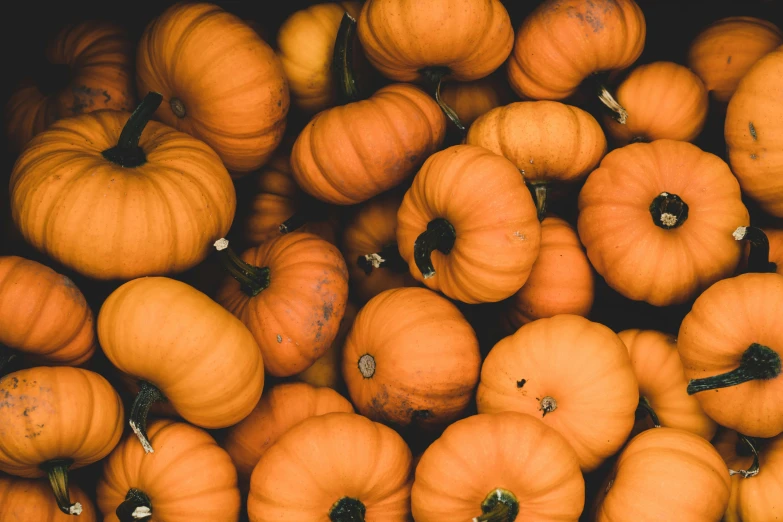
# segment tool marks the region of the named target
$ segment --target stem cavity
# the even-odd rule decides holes
[[[431,256],[432,252],[436,250],[446,255],[450,253],[456,240],[456,231],[449,221],[444,218],[436,218],[428,223],[426,231],[419,235],[414,244],[414,259],[417,266],[421,272],[424,279],[427,279],[435,275],[435,270],[432,263]]]
[[[82,507],[80,503],[71,503],[68,486],[68,468],[74,462],[69,459],[58,459],[49,461],[44,463],[40,466],[43,471],[47,473],[49,481],[59,508],[65,515],[80,515],[82,511]]]
[[[781,374],[781,358],[777,352],[766,346],[754,342],[743,354],[738,368],[727,373],[705,378],[692,380],[688,383],[687,392],[690,396],[699,392],[734,386],[754,380],[772,380]]]
[[[649,416],[651,419],[655,428],[660,428],[661,426],[660,420],[646,397],[640,396],[639,403],[636,411],[636,415],[637,419],[641,419],[645,416]]]
[[[498,488],[489,493],[481,505],[482,515],[473,518],[471,522],[514,522],[519,514],[519,505],[518,501],[513,493],[502,488]]]
[[[145,127],[159,106],[163,98],[161,94],[156,92],[149,92],[131,115],[122,130],[117,145],[102,152],[103,157],[112,162],[126,168],[134,168],[146,164],[146,155],[139,145],[139,141]]]
[[[540,400],[539,411],[542,411],[542,418],[546,416],[546,414],[553,412],[557,409],[557,403],[555,399],[550,396],[546,396]]]
[[[757,447],[757,443],[753,438],[740,434],[738,434],[741,443],[743,443],[749,449],[753,456],[753,462],[751,466],[748,470],[733,470],[729,469],[730,476],[739,475],[745,478],[750,478],[756,476],[760,471],[759,455]]]
[[[366,508],[360,500],[348,497],[343,497],[334,503],[329,512],[329,518],[331,522],[364,522],[365,518]]]
[[[770,247],[768,239],[765,233],[760,228],[747,226],[749,227],[738,227],[733,234],[734,239],[738,241],[745,240],[749,241],[750,245],[750,252],[748,258],[748,271],[755,273],[775,273],[777,269],[777,264],[769,261],[769,253]]]
[[[628,115],[627,111],[619,103],[609,91],[597,73],[590,76],[594,84],[599,101],[612,113],[612,118],[620,124],[625,125],[627,121]]]
[[[332,64],[333,72],[337,89],[337,101],[340,106],[360,99],[360,93],[353,72],[354,43],[357,22],[346,10],[340,24],[335,43]]]
[[[408,265],[400,255],[397,243],[395,242],[385,246],[378,252],[365,255],[360,255],[357,259],[357,265],[368,275],[372,274],[373,269],[377,269],[384,268],[392,271],[396,273],[404,273],[408,272]]]
[[[150,383],[143,380],[139,382],[140,390],[135,399],[132,406],[129,423],[132,430],[141,443],[146,453],[153,453],[154,451],[146,433],[147,416],[150,408],[153,403],[166,401],[165,397],[157,387]]]
[[[444,113],[460,132],[462,137],[466,136],[467,129],[465,128],[456,112],[441,99],[440,91],[443,78],[449,75],[452,71],[447,67],[428,67],[419,71],[423,76],[428,89]]]
[[[240,259],[230,247],[227,239],[222,238],[214,243],[214,247],[218,252],[221,262],[228,273],[240,283],[241,290],[249,296],[254,297],[270,285],[270,269],[266,267],[261,268],[253,266]]]
[[[369,354],[365,354],[360,357],[358,363],[358,367],[360,372],[365,379],[372,378],[375,372],[376,368],[376,362],[373,356]]]
[[[665,192],[663,192],[653,200],[649,208],[654,223],[661,228],[668,230],[681,226],[688,218],[689,207],[678,195]]]
[[[187,115],[186,110],[184,103],[178,97],[174,97],[170,99],[169,104],[172,111],[178,118],[183,118]]]
[[[120,504],[115,511],[115,513],[120,522],[134,522],[147,519],[152,516],[152,506],[149,497],[143,492],[134,488],[130,488],[126,496],[125,501]]]

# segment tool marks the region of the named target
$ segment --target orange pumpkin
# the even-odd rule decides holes
[[[360,413],[372,419],[399,426],[436,427],[446,425],[464,414],[470,403],[479,375],[481,360],[477,338],[472,328],[455,306],[444,298],[424,288],[407,287],[384,291],[373,298],[359,312],[344,347],[342,372],[352,401]]]
[[[730,276],[739,264],[742,249],[732,238],[732,232],[749,221],[748,212],[742,202],[738,183],[725,163],[718,157],[702,151],[692,144],[671,140],[658,140],[651,143],[635,143],[609,153],[587,180],[579,195],[578,233],[593,266],[612,288],[630,299],[645,301],[656,306],[664,306],[687,302],[717,280]]]
[[[582,511],[585,499],[585,485],[574,450],[560,434],[532,416],[513,412],[479,414],[454,422],[423,454],[417,467],[411,495],[413,517],[418,522],[465,521],[517,521],[517,515],[530,520],[576,522]]]
[[[66,266],[94,279],[130,279],[146,275],[184,271],[205,259],[212,241],[226,234],[232,222],[236,205],[235,190],[227,171],[214,151],[202,142],[162,124],[148,121],[161,99],[159,94],[150,92],[132,115],[116,111],[101,111],[59,121],[34,138],[16,162],[10,179],[10,196],[13,219],[27,242]]]
[[[534,205],[524,179],[512,162],[482,147],[471,145],[457,145],[432,155],[417,174],[398,211],[397,241],[400,253],[408,264],[412,275],[430,288],[444,293],[448,297],[467,303],[497,302],[513,295],[525,282],[539,253],[540,229]]]
[[[11,477],[0,474],[0,520],[11,522],[68,522],[74,520],[62,512],[51,501],[52,492],[46,480],[34,480]],[[96,511],[91,500],[83,490],[76,485],[70,483],[69,487],[72,497],[81,507],[79,522],[97,522]]]
[[[138,278],[120,286],[104,301],[98,316],[98,334],[101,347],[109,360],[117,369],[139,381],[140,389],[130,414],[130,424],[147,452],[154,451],[145,433],[147,413],[152,402],[167,400],[181,417],[193,424],[207,428],[221,428],[236,424],[250,413],[260,398],[264,382],[263,363],[259,349],[252,335],[242,323],[205,295],[182,282],[162,277]]]
[[[343,348],[358,311],[358,307],[348,300],[345,310],[337,335],[334,341],[324,354],[320,357],[308,368],[295,376],[296,379],[316,387],[327,387],[337,390],[343,391],[344,385],[341,372]]]
[[[692,141],[699,135],[706,121],[708,109],[708,92],[704,84],[698,76],[684,66],[671,62],[660,61],[639,66],[632,71],[616,90],[615,97],[619,104],[627,110],[629,116],[623,126],[613,118],[604,115],[603,121],[608,132],[620,146],[637,141],[653,141],[659,139],[669,139],[685,141]]]
[[[78,515],[84,507],[78,502],[72,503],[69,496],[68,470],[80,468],[104,458],[118,443],[122,434],[123,408],[119,395],[102,376],[91,371],[68,367],[38,367],[19,371],[0,377],[0,395],[3,399],[3,421],[0,425],[0,471],[24,478],[48,477],[60,511],[69,515]]]
[[[783,276],[776,274],[763,274],[749,273],[717,282],[700,295],[682,322],[678,337],[678,348],[689,384],[688,393],[696,396],[705,412],[719,424],[752,437],[774,437],[783,432],[783,411],[779,406],[778,399],[783,393],[780,350],[783,345],[783,325],[780,320],[780,314],[783,309]]]
[[[138,92],[156,91],[163,94],[165,104],[155,114],[161,121],[206,142],[216,151],[227,168],[240,175],[255,170],[264,164],[282,140],[289,106],[289,92],[282,66],[271,48],[241,19],[215,5],[207,3],[179,3],[170,7],[147,26],[139,42],[136,63]]]
[[[489,353],[483,364],[476,399],[479,414],[506,411],[517,411],[537,416],[566,438],[575,450],[583,471],[594,471],[604,460],[618,451],[631,432],[639,396],[637,382],[624,344],[616,334],[606,327],[579,316],[559,315],[551,318],[541,319],[522,326],[516,333],[498,342]]]
[[[479,117],[493,109],[511,102],[514,96],[506,80],[505,74],[499,70],[489,76],[474,81],[460,82],[453,81],[442,84],[440,97],[445,104],[452,108],[464,126],[468,127]]]
[[[5,106],[6,133],[14,151],[21,151],[34,136],[45,130],[56,120],[104,109],[132,111],[134,103],[134,89],[132,73],[132,45],[124,29],[117,25],[104,21],[90,20],[64,27],[50,43],[46,51],[46,63],[34,73],[39,77],[24,79],[13,93]]]
[[[724,18],[713,23],[699,33],[689,47],[687,64],[702,80],[714,98],[721,102],[728,102],[741,80],[754,63],[783,43],[783,34],[778,27],[769,21],[746,16]]]
[[[292,428],[264,453],[252,474],[248,507],[250,522],[268,522],[284,520],[294,522],[347,522],[365,520],[381,522],[407,522],[410,516],[411,452],[401,437],[391,429],[352,413],[337,412],[311,417]]]

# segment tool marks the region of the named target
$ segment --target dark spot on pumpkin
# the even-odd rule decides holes
[[[754,141],[757,141],[757,135],[755,127],[753,123],[751,122],[749,122],[749,129],[751,136]]]
[[[41,435],[42,431],[35,431],[37,432],[32,432],[25,435],[25,438],[32,439],[36,438],[37,436]]]
[[[417,410],[413,411],[412,416],[412,420],[425,420],[433,417],[434,416],[430,410]]]
[[[334,306],[332,302],[325,302],[323,306],[323,316],[326,321],[330,319],[333,314],[334,308]]]
[[[11,387],[12,389],[16,389],[18,388],[19,380],[17,377],[11,377]]]
[[[282,100],[278,100],[277,102],[277,106],[280,107],[282,106]]]
[[[730,64],[731,62],[732,57],[730,54],[727,59],[727,64]]]
[[[109,101],[111,101],[111,97],[109,93],[105,90],[103,90],[102,93],[105,99],[104,103],[108,104]]]
[[[35,411],[37,408],[37,406],[33,406],[31,407],[27,407],[23,410],[22,415],[26,417],[29,416],[30,413]]]
[[[518,380],[516,384],[517,388],[522,388],[526,383],[526,379],[520,379],[522,380]]]
[[[755,160],[757,159],[757,155],[753,153],[751,154],[750,155],[750,159]]]

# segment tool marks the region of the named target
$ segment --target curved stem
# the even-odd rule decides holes
[[[152,517],[152,506],[149,497],[143,492],[134,488],[130,488],[124,500],[116,509],[115,513],[120,522],[134,522]]]
[[[547,185],[543,184],[534,184],[530,186],[533,190],[534,198],[537,210],[538,220],[542,222],[545,217],[546,213],[547,197],[548,190]]]
[[[241,260],[229,246],[229,242],[224,237],[214,243],[214,245],[219,254],[221,262],[230,275],[236,279],[240,284],[240,289],[252,298],[268,287],[270,283],[270,271],[268,267],[259,268],[251,265]]]
[[[704,391],[734,386],[754,380],[767,380],[775,378],[781,373],[781,359],[779,354],[770,348],[754,342],[743,354],[738,368],[727,373],[705,378],[692,380],[688,383],[687,390],[689,395]]]
[[[130,168],[138,167],[146,162],[146,156],[139,145],[140,138],[144,129],[162,101],[162,94],[155,92],[149,92],[131,115],[122,130],[117,145],[102,152],[104,158],[123,167]]]
[[[756,442],[752,437],[748,437],[742,434],[738,434],[740,441],[746,445],[750,450],[753,456],[753,462],[751,466],[748,470],[733,470],[729,469],[729,473],[731,476],[739,474],[744,478],[748,478],[756,476],[760,471],[759,454],[756,446]]]
[[[456,112],[441,99],[440,91],[443,78],[452,72],[448,67],[429,67],[420,70],[430,92],[441,109],[448,118],[460,132],[463,138],[467,131]]]
[[[5,369],[10,362],[17,357],[16,353],[6,346],[0,343],[0,377],[5,374]]]
[[[748,258],[748,271],[756,273],[775,273],[777,269],[777,265],[769,260],[769,253],[770,247],[768,239],[765,233],[760,228],[747,226],[749,227],[739,227],[734,231],[733,236],[736,241],[745,240],[749,241],[751,246]]]
[[[637,418],[641,418],[645,415],[648,415],[651,419],[655,428],[660,428],[661,426],[660,420],[652,407],[646,397],[640,396],[639,403],[637,409]]]
[[[385,268],[396,273],[407,273],[409,269],[408,265],[400,254],[397,243],[393,242],[383,247],[379,252],[358,256],[357,261],[357,265],[368,275],[372,274],[373,269]]]
[[[444,254],[448,254],[452,249],[456,239],[456,231],[449,221],[444,218],[436,218],[428,223],[426,231],[419,235],[414,244],[414,259],[425,280],[435,275],[435,270],[432,264],[431,255],[433,251],[437,250]]]
[[[518,501],[513,493],[502,488],[498,488],[489,493],[482,503],[481,507],[482,511],[482,515],[473,518],[471,522],[514,522],[519,514],[519,505]]]
[[[68,486],[68,468],[74,462],[69,459],[58,459],[43,463],[40,467],[43,471],[47,473],[48,478],[59,508],[64,513],[68,515],[80,515],[82,511],[82,507],[80,503],[71,503]]]
[[[348,497],[343,497],[333,504],[329,512],[329,518],[331,522],[364,522],[365,518],[366,508],[360,500]]]
[[[337,89],[337,100],[338,104],[343,105],[358,100],[360,96],[353,72],[354,43],[357,20],[353,18],[348,11],[345,11],[336,38],[334,48],[332,65]]]
[[[666,230],[677,228],[683,224],[688,218],[689,208],[687,204],[678,195],[665,192],[663,192],[653,200],[649,208],[654,224]]]
[[[150,383],[143,380],[139,382],[140,390],[133,403],[129,419],[129,423],[132,430],[136,435],[140,441],[146,453],[150,453],[154,452],[146,432],[146,426],[148,413],[151,406],[154,402],[162,402],[166,400],[165,396],[161,393],[159,389]]]
[[[612,118],[620,124],[626,124],[628,114],[625,108],[623,108],[610,92],[603,82],[602,75],[596,74],[589,76],[595,88],[599,100],[612,114]]]

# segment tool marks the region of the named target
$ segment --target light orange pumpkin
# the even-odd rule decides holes
[[[72,522],[74,519],[59,510],[56,504],[51,501],[52,492],[50,486],[46,480],[37,480],[17,478],[0,474],[0,520],[7,522]],[[96,511],[92,502],[85,492],[72,482],[69,486],[71,496],[81,507],[78,522],[96,522],[98,519]]]
[[[440,96],[443,102],[454,110],[464,126],[468,127],[479,117],[493,109],[511,102],[514,96],[507,82],[504,71],[500,70],[486,77],[477,80],[461,82],[453,81],[442,84]]]
[[[345,311],[337,335],[331,345],[324,354],[320,357],[308,368],[295,376],[296,379],[316,387],[328,387],[342,392],[345,387],[342,377],[342,358],[343,348],[358,311],[358,307],[350,301],[347,301]]]

